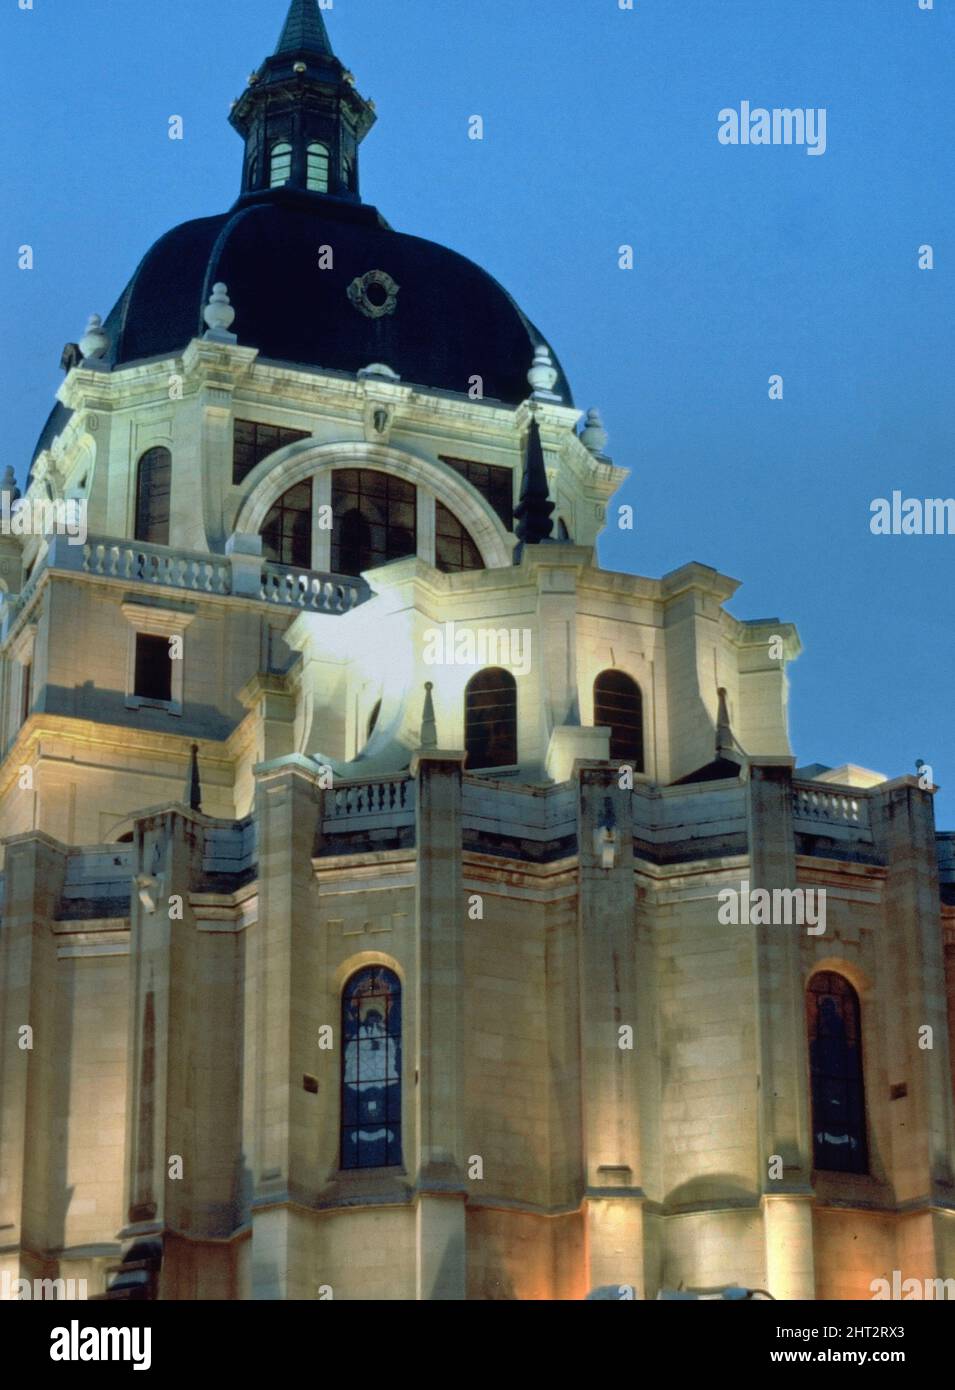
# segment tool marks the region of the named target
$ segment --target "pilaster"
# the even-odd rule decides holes
[[[417,1045],[416,1133],[417,1137],[417,1297],[422,1300],[460,1300],[466,1297],[465,1201],[464,1189],[464,996],[462,846],[461,806],[464,753],[428,749],[414,754],[411,771],[417,782],[416,977]]]

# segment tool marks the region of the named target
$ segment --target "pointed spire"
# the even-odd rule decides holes
[[[188,804],[191,810],[201,813],[201,790],[198,761],[198,744],[193,743],[191,750],[190,770],[187,785]]]
[[[308,51],[330,57],[333,53],[325,24],[317,0],[291,0],[289,11],[274,56],[303,51]]]
[[[437,748],[437,735],[434,709],[432,697],[433,683],[429,681],[425,683],[425,696],[420,733],[420,748]]]
[[[523,544],[538,544],[551,538],[553,527],[552,515],[555,505],[549,498],[549,489],[539,424],[535,417],[531,423],[527,441],[523,478],[519,503],[514,514],[517,520],[516,533],[523,549]]]

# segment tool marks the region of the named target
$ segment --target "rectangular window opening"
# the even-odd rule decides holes
[[[172,667],[169,640],[166,636],[136,633],[134,695],[140,698],[167,703],[172,702]]]

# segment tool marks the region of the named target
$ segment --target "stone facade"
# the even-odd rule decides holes
[[[532,368],[526,401],[511,404],[401,381],[378,366],[357,373],[265,359],[243,338],[239,299],[234,333],[196,337],[173,356],[124,364],[74,363],[61,387],[62,425],[37,457],[27,495],[84,501],[89,535],[3,537],[0,761],[0,1268],[15,1277],[87,1278],[91,1294],[182,1299],[579,1299],[606,1285],[652,1299],[660,1289],[740,1284],[784,1299],[867,1298],[877,1277],[955,1278],[955,836],[935,832],[931,787],[856,770],[795,769],[786,727],[787,665],[800,651],[790,623],[743,623],[725,611],[737,582],[694,562],[657,580],[602,570],[594,547],[624,473],[608,460],[600,433]],[[367,966],[391,971],[401,984],[400,1164],[342,1168],[343,990]],[[806,990],[821,971],[848,981],[860,1002],[866,1172],[816,1169]],[[341,469],[387,474],[416,488],[415,552],[352,576],[330,570],[341,517],[320,524]],[[526,546],[448,458],[507,469],[514,505],[521,499],[531,424],[540,429],[555,538]],[[470,768],[467,684],[481,665],[515,672],[517,761]],[[723,923],[720,894],[745,884],[772,890],[826,890],[825,927]],[[642,766],[610,754],[614,728],[597,718],[595,680],[607,671],[627,674],[641,692]],[[310,565],[269,559],[261,538],[276,502],[303,481],[312,484]],[[168,541],[137,540],[137,466],[156,447],[172,456]],[[177,644],[168,699],[143,697],[136,664],[143,635]],[[236,420],[299,432],[234,482]],[[435,563],[438,505],[463,527],[484,567],[445,572]],[[473,665],[451,659],[467,639],[496,654]],[[194,748],[202,795],[186,793]]]

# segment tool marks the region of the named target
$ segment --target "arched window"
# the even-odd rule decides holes
[[[819,972],[812,977],[807,992],[807,1021],[810,1063],[814,1164],[817,1169],[839,1172],[864,1173],[868,1171],[862,1049],[859,1000],[855,990],[843,976],[833,972]]]
[[[289,180],[291,174],[292,146],[286,142],[279,142],[272,146],[270,154],[270,187],[275,188],[285,185]]]
[[[517,697],[516,682],[511,672],[498,668],[486,668],[471,678],[465,689],[465,742],[468,770],[516,765],[518,760],[517,745]]]
[[[348,1169],[401,1165],[401,985],[395,973],[382,966],[369,966],[358,971],[345,984],[342,997],[341,1168]]]
[[[417,549],[416,489],[413,484],[392,475],[369,469],[338,469],[332,475],[332,515],[334,519],[331,549],[331,564],[333,572],[344,575],[356,575],[392,560],[414,555]]]
[[[135,540],[162,545],[169,545],[172,456],[167,448],[157,447],[145,452],[138,462],[137,479]]]
[[[610,759],[630,764],[637,772],[644,772],[644,759],[642,694],[638,685],[624,672],[611,669],[599,674],[594,683],[594,726],[611,728]]]
[[[443,572],[456,572],[483,569],[484,565],[480,553],[471,536],[461,522],[439,501],[435,502],[435,526],[436,568]]]
[[[357,576],[364,570],[371,568],[373,563],[373,554],[371,542],[371,525],[357,508],[351,508],[341,517],[338,551],[337,557],[333,562],[333,569],[336,573]]]
[[[312,485],[310,479],[292,487],[274,504],[267,515],[261,531],[264,557],[278,564],[307,569],[311,569],[311,541]]]
[[[325,145],[318,143],[310,143],[307,148],[307,187],[309,191],[327,192],[329,187],[329,151]]]

